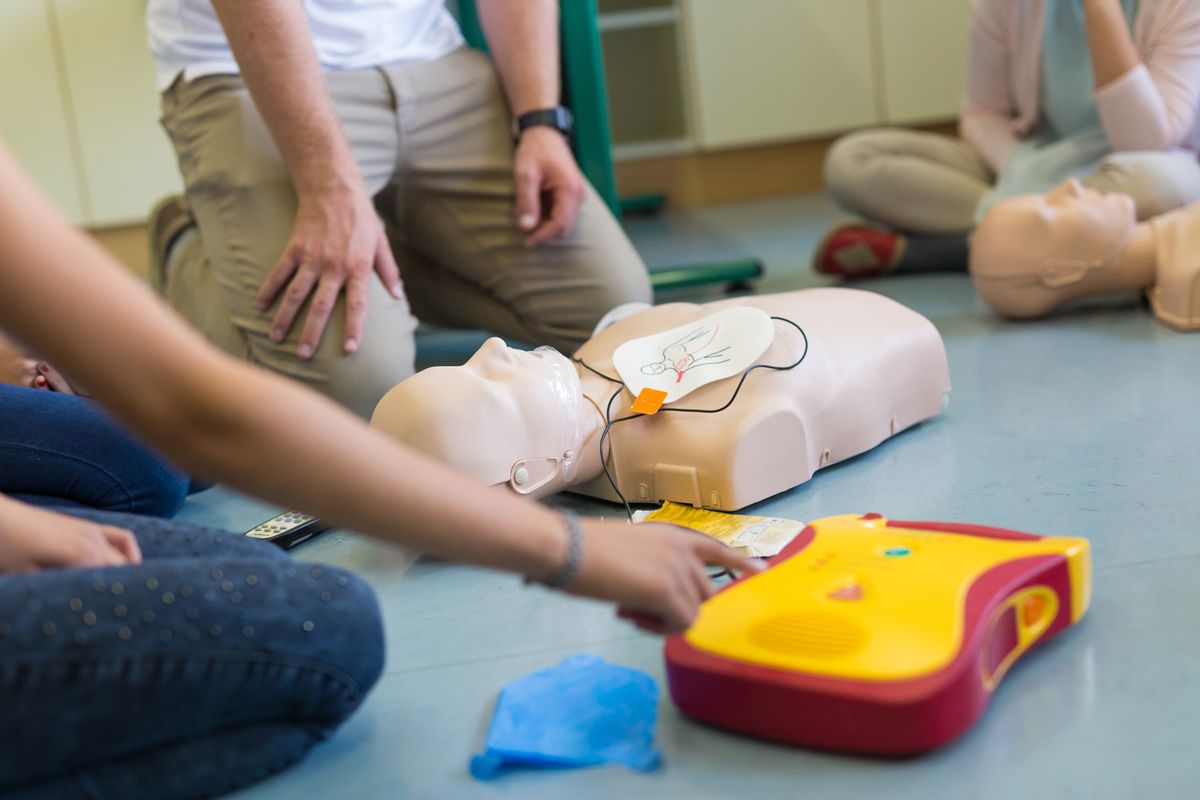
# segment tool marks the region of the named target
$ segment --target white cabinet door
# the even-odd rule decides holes
[[[889,123],[909,124],[958,118],[966,72],[971,0],[874,0],[878,5],[882,46],[882,76],[885,118]]]
[[[181,191],[173,150],[159,124],[159,95],[155,88],[154,68],[148,49],[145,22],[145,0],[54,0],[65,59],[67,81],[77,122],[87,190],[92,211],[90,224],[100,226],[144,221],[154,201],[164,194]]]
[[[26,170],[63,212],[76,222],[84,222],[85,214],[69,133],[67,111],[56,62],[56,44],[51,34],[49,0],[2,0],[0,7],[0,136]]]
[[[693,127],[700,147],[716,148],[819,135],[872,124],[878,119],[868,0],[683,0],[682,11],[691,77]]]

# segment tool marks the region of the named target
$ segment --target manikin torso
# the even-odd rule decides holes
[[[1154,219],[1148,224],[1154,238],[1155,274],[1153,284],[1146,292],[1155,314],[1159,320],[1180,330],[1200,330],[1200,204],[1195,204]]]
[[[817,469],[867,451],[896,433],[939,413],[950,386],[944,346],[934,326],[920,315],[878,294],[850,289],[830,288],[726,300],[705,305],[673,304],[650,308],[611,325],[580,348],[574,356],[598,372],[616,378],[611,356],[621,343],[690,323],[729,306],[749,306],[797,323],[808,338],[807,355],[798,367],[786,371],[754,370],[730,407],[714,415],[665,411],[612,425],[605,449],[609,469],[622,493],[632,502],[673,501],[725,510],[739,509],[807,481]],[[428,369],[398,386],[381,401],[371,423],[417,448],[489,483],[504,483],[518,493],[542,496],[566,489],[615,500],[601,464],[600,441],[608,402],[619,386],[576,364],[578,402],[551,400],[537,355],[508,350],[491,339],[465,367]],[[775,320],[775,337],[757,364],[788,365],[804,352],[804,338],[790,325]],[[666,407],[716,409],[728,401],[738,380],[738,376],[705,385]],[[612,405],[611,419],[628,416],[633,396],[623,388]]]

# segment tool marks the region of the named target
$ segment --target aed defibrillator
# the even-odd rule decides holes
[[[964,733],[982,715],[999,683],[1017,660],[1081,619],[1088,609],[1091,590],[1090,547],[1086,539],[1038,535],[977,525],[891,520],[875,514],[830,517],[812,522],[760,573],[734,582],[705,603],[689,631],[669,638],[664,650],[670,694],[680,710],[700,721],[751,736],[817,749],[895,756],[919,754],[944,745]]]

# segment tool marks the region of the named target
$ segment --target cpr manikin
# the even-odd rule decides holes
[[[736,510],[807,481],[817,469],[867,451],[897,432],[938,414],[950,387],[944,346],[934,326],[924,317],[881,295],[852,289],[823,288],[758,297],[731,299],[705,305],[673,304],[649,308],[619,321],[595,335],[574,356],[601,374],[616,377],[612,354],[622,343],[694,322],[722,310],[745,305],[794,322],[804,330],[773,320],[774,335],[757,363],[787,365],[808,351],[799,367],[784,371],[756,370],[749,374],[735,402],[716,414],[660,412],[612,425],[605,447],[609,468],[622,494],[635,503],[668,500],[724,510]],[[619,388],[610,418],[629,416],[631,393],[552,350],[521,352],[490,338],[463,367],[432,367],[399,384],[379,402],[371,423],[406,443],[489,484],[506,484],[518,493],[541,497],[565,489],[615,499],[603,471],[599,447],[608,401]],[[717,408],[728,402],[740,375],[701,386],[672,405],[689,408]]]
[[[970,269],[976,288],[985,302],[1000,314],[1016,318],[1041,317],[1076,298],[1117,291],[1146,291],[1156,318],[1181,330],[1200,329],[1200,203],[1137,224],[1132,199],[1124,195],[1096,193],[1071,180],[1045,195],[1024,195],[998,203],[985,215],[973,238]]]

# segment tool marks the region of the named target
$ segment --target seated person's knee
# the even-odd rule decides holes
[[[334,701],[324,710],[334,725],[358,706],[382,673],[384,659],[384,635],[379,605],[373,590],[354,573],[332,566],[294,563],[290,566],[299,572],[288,581],[288,592],[297,604],[286,608],[287,623],[299,629],[311,659],[325,662],[348,680],[350,692]]]
[[[869,164],[877,150],[874,141],[876,131],[867,130],[853,132],[842,136],[832,145],[826,156],[824,163],[824,177],[826,189],[837,202],[844,205],[854,205],[863,181],[864,168]]]

